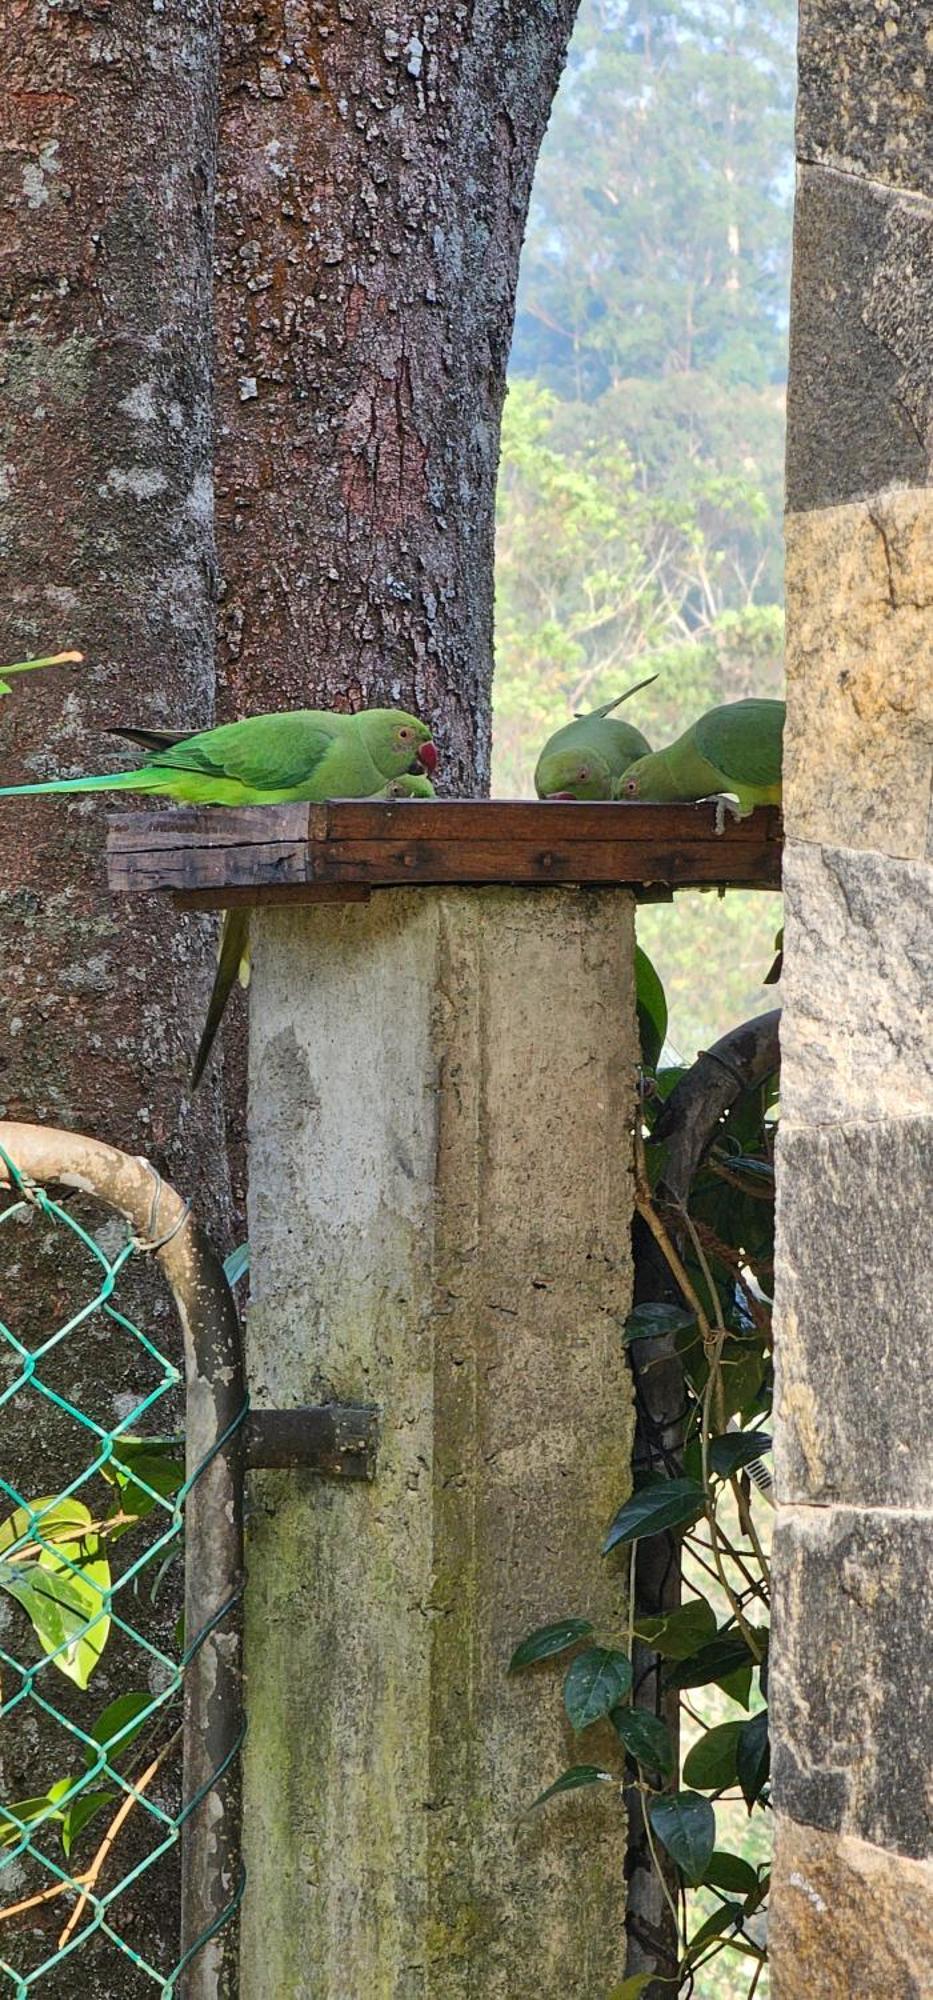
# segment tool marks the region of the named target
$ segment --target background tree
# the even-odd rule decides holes
[[[661,742],[701,708],[751,692],[778,693],[781,682],[783,443],[790,243],[794,5],[786,0],[751,9],[728,0],[585,0],[537,175],[523,260],[499,486],[494,784],[505,794],[529,794],[537,746],[576,707],[603,701],[649,671],[661,678],[639,698],[631,718]],[[674,911],[642,912],[640,935],[663,965],[673,1013],[687,1049],[731,1020],[753,1011],[777,924],[776,898],[730,896],[724,905],[680,897]],[[716,992],[697,969],[715,963]]]
[[[0,575],[0,659],[77,644],[87,661],[17,681],[0,714],[0,764],[5,782],[121,765],[126,760],[105,730],[122,721],[200,727],[211,721],[213,694],[210,321],[214,154],[212,110],[216,49],[210,0],[185,0],[159,11],[130,4],[49,7],[29,3],[4,12],[5,111],[0,166],[4,226],[0,262]],[[4,804],[0,880],[0,1090],[6,1117],[80,1129],[147,1158],[191,1196],[221,1246],[230,1221],[219,1095],[209,1088],[192,1103],[187,1080],[198,1014],[209,990],[214,955],[209,931],[158,902],[112,902],[103,870],[107,802],[28,798]],[[90,1259],[68,1253],[35,1215],[5,1229],[0,1315],[28,1346],[36,1346],[95,1293]],[[100,1313],[39,1372],[108,1427],[140,1400],[140,1352]],[[28,1387],[4,1407],[3,1479],[28,1497],[60,1490],[88,1458],[74,1424]],[[3,1798],[22,1798],[60,1776],[68,1741],[14,1707],[1,1736]],[[167,1870],[146,1879],[132,1918],[141,1946],[170,1963],[177,1924],[176,1885]],[[53,1694],[86,1724],[112,1695],[144,1676],[136,1649],[115,1641],[86,1695],[61,1680]],[[101,1936],[82,1955],[80,1989],[124,2000],[142,1989],[126,1958]],[[155,1341],[175,1343],[174,1313],[156,1282],[130,1294]],[[54,1911],[34,1916],[36,1956],[43,1958],[61,1923]],[[175,1616],[169,1587],[150,1627],[170,1645]],[[70,1959],[42,1985],[51,1996],[77,1990]],[[132,1826],[124,1852],[138,1859],[145,1834]]]

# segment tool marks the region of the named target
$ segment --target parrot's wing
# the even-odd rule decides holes
[[[203,1074],[231,991],[241,971],[241,967],[249,952],[249,907],[245,906],[226,910],[224,914],[218,965],[207,1013],[192,1072],[192,1089],[196,1088]]]
[[[231,779],[258,791],[280,791],[303,783],[312,775],[334,741],[334,733],[321,718],[310,719],[309,712],[257,717],[218,727],[161,748],[151,761],[155,766],[186,770],[205,777]]]
[[[766,788],[778,785],[781,779],[784,702],[751,698],[712,710],[698,720],[693,731],[695,748],[705,760],[739,785]]]

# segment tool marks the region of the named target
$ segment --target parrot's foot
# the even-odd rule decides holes
[[[725,828],[725,818],[727,811],[736,823],[744,816],[738,799],[727,793],[711,795],[711,802],[715,802],[715,831],[718,836],[723,836]]]

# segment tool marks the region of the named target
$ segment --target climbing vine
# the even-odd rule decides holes
[[[564,1710],[580,1744],[580,1758],[546,1784],[533,1806],[598,1785],[613,1787],[638,1819],[667,1904],[671,1951],[658,1953],[655,1970],[630,1972],[604,2000],[636,2000],[647,1988],[692,1994],[703,1967],[722,1958],[720,1993],[761,1997],[765,1971],[770,1799],[767,1685],[769,1631],[771,1480],[765,1462],[770,1446],[776,1070],[742,1090],[717,1120],[685,1198],[675,1198],[665,1180],[668,1130],[665,1107],[689,1071],[662,1063],[667,1021],[663,991],[650,963],[639,953],[638,992],[642,1056],[640,1106],[635,1135],[635,1206],[649,1252],[637,1303],[619,1331],[632,1356],[637,1387],[654,1366],[677,1359],[680,1411],[643,1444],[633,1490],[607,1525],[602,1546],[608,1560],[629,1551],[630,1607],[625,1631],[600,1631],[576,1611],[524,1636],[509,1662],[512,1675],[548,1659],[561,1664]],[[639,1599],[637,1555],[653,1538],[675,1582],[662,1609],[649,1614]]]

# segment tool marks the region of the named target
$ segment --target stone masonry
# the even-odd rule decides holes
[[[933,1635],[933,1032],[933,875],[931,835],[933,768],[933,228],[933,12],[900,0],[802,0],[788,451],[788,714],[785,753],[785,963],[777,1282],[777,1594],[771,1686],[777,1840],[772,1925],[774,2000],[916,2000],[933,1994],[933,1700],[929,1665]]]

